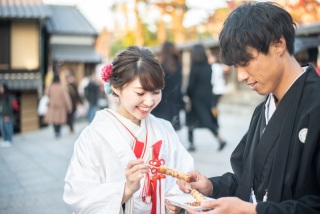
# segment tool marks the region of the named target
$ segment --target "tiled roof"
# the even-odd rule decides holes
[[[313,22],[315,23],[306,24],[298,26],[296,30],[296,36],[304,36],[315,35],[319,36],[320,34],[320,22]]]
[[[93,27],[78,9],[74,6],[51,5],[48,5],[52,11],[52,15],[50,19],[46,21],[46,26],[49,33],[52,34],[86,35],[97,35],[96,31]]]
[[[26,72],[22,73],[0,73],[0,83],[5,83],[7,84],[9,89],[12,90],[36,90],[40,88],[41,88],[41,76],[39,72],[35,73],[31,73]]]
[[[43,4],[42,0],[0,0],[0,19],[44,19],[48,18],[51,14],[50,10],[47,5]]]
[[[311,48],[318,48],[316,47],[320,46],[320,37],[315,37],[317,36],[311,37],[312,36],[308,37],[301,37],[295,38],[294,49],[294,53],[296,54],[303,51],[308,49]]]
[[[53,59],[57,61],[74,62],[96,63],[100,63],[101,61],[101,56],[95,51],[93,46],[75,45],[52,45],[51,47]]]

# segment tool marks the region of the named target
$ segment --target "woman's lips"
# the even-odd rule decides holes
[[[141,113],[145,114],[150,112],[151,108],[152,107],[144,107],[138,106],[137,108]]]

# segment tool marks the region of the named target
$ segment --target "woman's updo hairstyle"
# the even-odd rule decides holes
[[[130,46],[125,50],[119,53],[114,59],[112,63],[112,75],[110,80],[110,84],[114,87],[121,90],[129,83],[133,81],[137,77],[139,77],[142,88],[147,91],[153,91],[163,89],[164,85],[164,73],[158,61],[155,57],[150,50],[144,47]]]

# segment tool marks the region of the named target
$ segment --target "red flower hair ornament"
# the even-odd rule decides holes
[[[106,64],[102,69],[101,73],[101,77],[104,82],[105,82],[104,85],[104,90],[106,94],[110,94],[112,93],[111,84],[110,86],[110,81],[112,74],[112,64]]]

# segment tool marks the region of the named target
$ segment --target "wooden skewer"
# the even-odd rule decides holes
[[[148,166],[154,168],[159,169],[160,167],[155,166],[148,164],[147,163]]]

